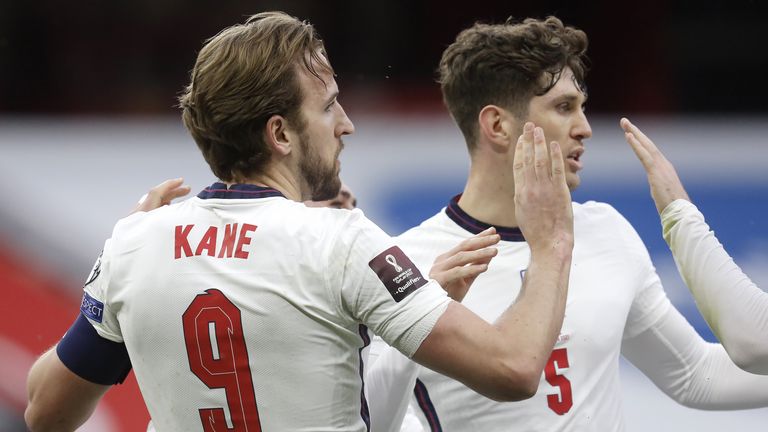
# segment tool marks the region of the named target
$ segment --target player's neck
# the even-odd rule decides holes
[[[491,225],[506,227],[518,227],[515,215],[514,194],[514,184],[511,178],[506,173],[497,170],[479,169],[473,166],[463,193],[458,202],[460,208],[473,218]]]
[[[239,180],[238,183],[242,183],[273,188],[281,192],[287,199],[300,202],[305,200],[302,195],[302,191],[299,182],[289,170],[283,169],[279,169],[282,167],[272,167],[268,166],[265,170],[246,179]]]

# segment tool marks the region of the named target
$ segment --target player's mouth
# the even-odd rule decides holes
[[[583,147],[578,147],[569,153],[566,158],[568,164],[574,171],[578,171],[583,168],[583,164],[580,160],[585,151]]]

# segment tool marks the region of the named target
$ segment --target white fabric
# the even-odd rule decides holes
[[[671,249],[681,275],[692,293],[701,312],[734,361],[742,367],[754,373],[768,374],[768,295],[753,283],[734,262],[717,239],[694,204],[681,199],[673,202],[664,209],[661,216],[664,237]]]
[[[409,396],[413,390],[416,379],[421,368],[419,364],[411,360],[392,347],[387,345],[382,339],[376,336],[371,344],[367,366],[366,385],[369,403],[372,431],[377,432],[395,432],[400,430],[400,426],[409,408]]]
[[[141,389],[157,432],[203,430],[198,409],[223,407],[228,424],[230,413],[224,388],[210,388],[191,372],[181,315],[207,290],[219,289],[240,311],[247,356],[261,427],[266,431],[365,431],[364,417],[368,416],[362,406],[364,345],[370,336],[367,326],[407,355],[412,355],[450,302],[438,283],[431,281],[397,303],[369,266],[370,260],[393,245],[394,241],[363,216],[362,212],[308,207],[279,197],[252,199],[193,199],[147,213],[137,213],[119,222],[105,245],[99,277],[84,289],[95,299],[104,303],[103,323],[91,322],[104,338],[125,342]],[[218,227],[220,244],[226,223],[254,224],[242,249],[248,253],[247,259],[210,257],[204,249],[202,256],[175,257],[175,229],[194,224],[188,236],[193,253],[209,227]],[[227,343],[204,334],[197,336],[216,358],[226,358]],[[225,331],[209,324],[209,331]]]
[[[686,405],[712,409],[743,408],[768,405],[768,381],[763,377],[751,376],[725,361],[722,349],[706,343],[672,306],[663,289],[644,245],[632,227],[617,211],[607,204],[590,202],[583,204],[574,203],[575,245],[564,323],[553,353],[559,355],[558,363],[548,362],[550,371],[543,374],[537,393],[531,399],[513,403],[497,403],[481,396],[457,382],[423,368],[418,378],[424,385],[435,411],[430,417],[438,420],[443,431],[613,431],[625,431],[619,387],[619,357],[624,342],[624,354],[672,397]],[[519,293],[523,271],[529,262],[529,250],[524,242],[503,241],[488,271],[476,280],[462,303],[488,321],[493,321]],[[441,212],[400,237],[398,241],[417,265],[430,263],[437,255],[471,235]],[[419,405],[426,399],[422,396],[412,402],[424,429],[429,430],[427,419]],[[407,416],[402,431],[415,431],[412,418]],[[569,386],[573,405],[568,407],[566,395]]]
[[[621,352],[658,387],[665,393],[679,403],[688,407],[700,409],[719,410],[742,409],[764,407],[768,405],[768,377],[750,374],[738,368],[730,359],[720,344],[708,343],[699,338],[693,337],[695,330],[676,309],[670,308],[659,321],[645,331],[634,337],[625,339]]]

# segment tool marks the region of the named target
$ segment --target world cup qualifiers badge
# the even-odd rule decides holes
[[[392,296],[395,301],[399,302],[420,287],[426,284],[427,282],[413,262],[407,257],[399,247],[394,246],[379,254],[369,262],[369,267],[375,272],[377,276]]]

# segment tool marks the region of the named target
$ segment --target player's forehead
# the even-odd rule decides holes
[[[564,99],[573,100],[580,103],[586,102],[587,96],[582,90],[572,70],[568,66],[562,71],[558,80],[554,86],[546,93],[540,96],[537,96],[532,99],[539,99],[543,102],[547,102]]]
[[[313,71],[309,70],[303,62],[297,65],[300,86],[305,100],[313,102],[323,101],[338,93],[338,87],[331,69],[322,65],[314,65],[314,71],[317,75],[313,74]],[[324,61],[328,61],[323,56],[319,57]]]

